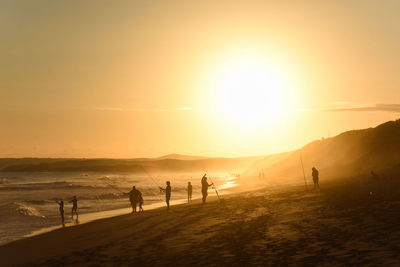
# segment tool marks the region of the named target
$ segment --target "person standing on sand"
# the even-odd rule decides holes
[[[208,187],[212,186],[214,184],[212,183],[213,184],[208,184],[206,174],[203,175],[205,176],[203,176],[201,181],[202,187],[202,203],[204,204],[206,201],[206,199],[208,195]]]
[[[62,226],[65,227],[64,211],[64,204],[63,200],[59,201],[55,201],[59,204],[59,209],[60,213]]]
[[[68,202],[71,203],[71,201],[73,205],[72,210],[71,217],[73,220],[74,213],[74,211],[78,220],[78,215],[77,211],[78,205],[77,203],[78,201],[76,196],[73,196],[73,199],[70,201]]]
[[[130,201],[132,208],[132,213],[135,213],[136,211],[136,209],[139,198],[140,191],[137,190],[135,186],[133,186],[131,191],[129,193],[128,192]]]
[[[319,189],[319,171],[314,167],[312,167],[312,174],[314,186],[314,190]]]
[[[188,204],[192,199],[192,187],[191,182],[188,182],[187,190],[188,194]]]
[[[143,205],[144,201],[142,195],[142,194],[139,190],[139,198],[138,196],[139,204],[139,212],[143,212]]]
[[[166,193],[166,198],[167,210],[169,210],[169,203],[171,196],[171,190],[170,181],[167,181],[166,184],[167,185],[166,188],[159,187],[161,191]]]

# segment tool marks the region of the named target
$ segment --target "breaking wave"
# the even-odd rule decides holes
[[[36,209],[25,204],[17,202],[11,202],[13,203],[8,203],[0,206],[0,211],[1,217],[5,218],[6,219],[11,217],[9,216],[16,217],[33,217],[44,218],[40,212]]]

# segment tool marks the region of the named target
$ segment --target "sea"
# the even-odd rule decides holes
[[[144,210],[165,206],[165,193],[160,192],[159,187],[165,187],[166,181],[170,181],[172,189],[171,200],[172,204],[185,203],[187,199],[187,183],[191,181],[193,188],[193,198],[199,198],[201,194],[201,178],[204,173],[165,173],[149,174],[97,172],[0,172],[0,245],[16,240],[56,229],[62,227],[57,201],[64,200],[64,206],[66,227],[87,222],[98,219],[131,213],[131,207],[127,193],[134,186],[141,191],[144,199]],[[237,183],[236,177],[225,173],[214,173],[210,176],[219,192],[223,194],[236,187]],[[71,219],[72,200],[73,196],[78,196],[79,221]],[[210,186],[209,195],[215,195],[215,191]]]

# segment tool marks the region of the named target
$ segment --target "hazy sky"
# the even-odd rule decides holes
[[[30,1],[0,1],[0,157],[36,156],[41,157],[149,157],[172,153],[217,156],[261,155],[295,149],[312,140],[335,135],[346,130],[369,127],[400,117],[400,1],[346,1],[166,1]]]

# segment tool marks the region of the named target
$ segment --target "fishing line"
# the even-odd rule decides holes
[[[139,165],[143,171],[158,188],[162,188],[159,184],[150,174],[142,165]],[[158,198],[160,201],[164,201],[163,200],[158,194]]]
[[[104,183],[105,183],[112,188],[118,191],[124,195],[125,194],[127,194],[121,190],[114,185],[110,182],[108,182],[104,181]],[[109,179],[111,178],[106,178]]]
[[[142,165],[139,165],[142,169],[145,174],[147,174],[148,178],[150,178],[152,182],[156,185],[158,186],[156,187],[160,187],[158,183],[153,178]]]
[[[104,207],[104,203],[101,201],[100,200],[100,199],[95,189],[96,187],[97,186],[93,186],[95,187],[90,189],[93,190],[95,194],[96,200],[99,202],[102,207]],[[97,205],[96,208],[98,213],[100,211]]]

